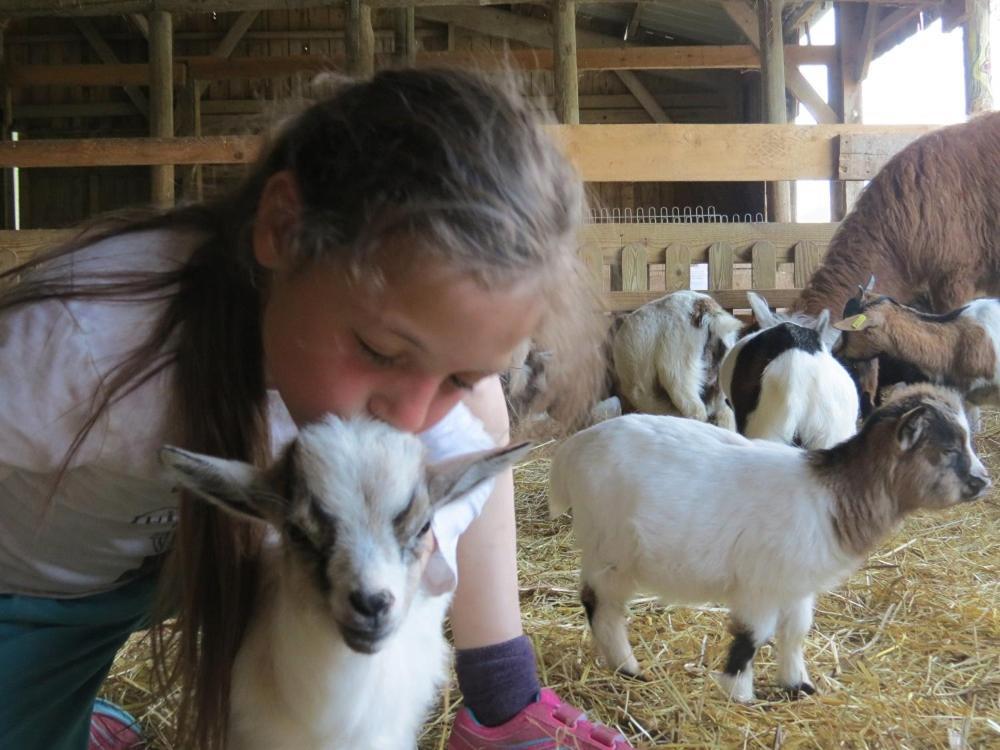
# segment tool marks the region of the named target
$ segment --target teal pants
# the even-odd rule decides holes
[[[77,599],[55,599],[15,595],[0,595],[0,749],[23,750],[87,750],[90,718],[95,698],[117,652],[131,633],[149,625],[156,579],[152,574],[112,591]]]

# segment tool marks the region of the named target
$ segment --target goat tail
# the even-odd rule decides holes
[[[560,455],[563,451],[558,451],[551,464],[549,483],[549,518],[554,519],[567,512],[571,506],[570,494],[568,486],[568,467],[569,461],[560,460]]]

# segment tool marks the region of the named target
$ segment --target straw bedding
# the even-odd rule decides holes
[[[630,636],[648,683],[613,675],[595,661],[577,591],[579,562],[567,516],[550,523],[546,510],[547,458],[537,458],[516,470],[520,583],[524,627],[535,643],[542,680],[595,718],[617,726],[639,747],[696,748],[851,748],[948,749],[1000,747],[1000,516],[998,494],[972,505],[911,518],[847,583],[818,600],[815,624],[806,642],[806,658],[819,695],[791,702],[778,692],[772,649],[766,646],[755,661],[758,702],[749,706],[731,704],[709,678],[724,663],[728,639],[725,610],[709,604],[698,608],[666,606],[644,598],[631,605]],[[155,750],[175,750],[166,738],[171,718],[170,701],[152,697],[148,650],[141,638],[135,636],[117,659],[103,693],[139,716]],[[452,683],[420,739],[420,750],[443,748],[460,696]],[[1000,414],[990,414],[977,441],[980,454],[1000,485]]]

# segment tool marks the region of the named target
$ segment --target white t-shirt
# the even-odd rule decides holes
[[[0,314],[0,592],[64,598],[84,596],[110,590],[134,577],[147,559],[163,553],[171,542],[177,514],[177,498],[158,461],[159,447],[172,441],[167,422],[172,374],[169,367],[107,408],[73,457],[50,501],[55,474],[89,413],[104,376],[144,339],[165,304],[161,301],[123,302],[71,300],[31,304]],[[161,269],[179,266],[188,258],[198,238],[190,233],[155,231],[110,238],[72,256],[74,273]],[[456,540],[480,512],[494,484],[489,481],[437,513],[432,524],[438,547],[425,575],[424,586],[438,594],[453,589],[457,581]],[[431,462],[493,446],[493,441],[469,410],[461,403],[440,422],[422,435]],[[296,428],[276,391],[269,391],[270,442],[275,453],[296,435]]]

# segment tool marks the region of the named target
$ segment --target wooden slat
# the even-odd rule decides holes
[[[622,274],[622,290],[632,292],[645,291],[649,289],[649,279],[646,249],[643,245],[632,244],[625,246],[622,250],[621,262]]]
[[[751,253],[752,262],[751,275],[751,284],[754,289],[763,288],[774,288],[776,284],[777,269],[776,260],[776,248],[771,242],[761,241],[754,244]]]
[[[664,285],[666,293],[690,288],[690,278],[691,256],[690,249],[685,245],[673,242],[664,249]]]
[[[796,288],[804,288],[821,262],[823,254],[823,248],[813,241],[801,241],[794,246],[794,260],[793,283]]]
[[[751,250],[754,244],[761,241],[768,241],[776,247],[776,263],[790,263],[795,261],[794,246],[801,241],[813,242],[822,250],[828,243],[839,225],[835,223],[776,224],[772,223],[747,224],[743,223],[679,223],[675,224],[589,224],[583,230],[584,243],[601,248],[605,262],[616,264],[622,245],[643,244],[647,249],[647,262],[651,264],[664,262],[664,248],[676,243],[687,246],[692,264],[708,262],[708,247],[714,242],[724,242],[732,247],[736,262],[752,262]]]
[[[247,163],[255,158],[262,143],[257,136],[211,136],[198,138],[191,137],[173,138],[125,138],[19,141],[0,144],[0,167],[76,167],[181,164],[232,164]]]
[[[722,290],[733,289],[733,267],[734,257],[733,248],[726,243],[716,242],[709,247],[708,254],[708,276],[709,290]]]
[[[0,230],[0,272],[26,261],[39,252],[61,242],[68,240],[76,233],[72,230]]]
[[[868,166],[853,166],[847,178],[838,172],[836,153],[838,135],[869,135],[865,143],[881,155],[933,128],[926,126],[892,126],[704,125],[578,125],[551,126],[551,130],[584,179],[590,181],[630,182],[713,181],[754,181],[784,179],[868,179],[875,175],[877,163],[867,160]],[[198,139],[96,139],[33,141],[0,144],[0,167],[83,166],[200,163],[233,163],[252,160],[261,144],[256,137],[215,136]]]
[[[604,270],[603,256],[598,248],[590,247],[586,247],[581,252],[581,256],[595,289],[600,293],[603,293],[604,285]]]
[[[664,295],[663,291],[632,292],[622,292],[614,291],[603,294],[606,309],[612,312],[625,312],[633,310]],[[710,290],[705,293],[713,297],[723,307],[729,310],[747,308],[746,290],[740,289]],[[801,290],[793,289],[761,289],[757,291],[766,298],[772,307],[789,307],[798,297]]]

